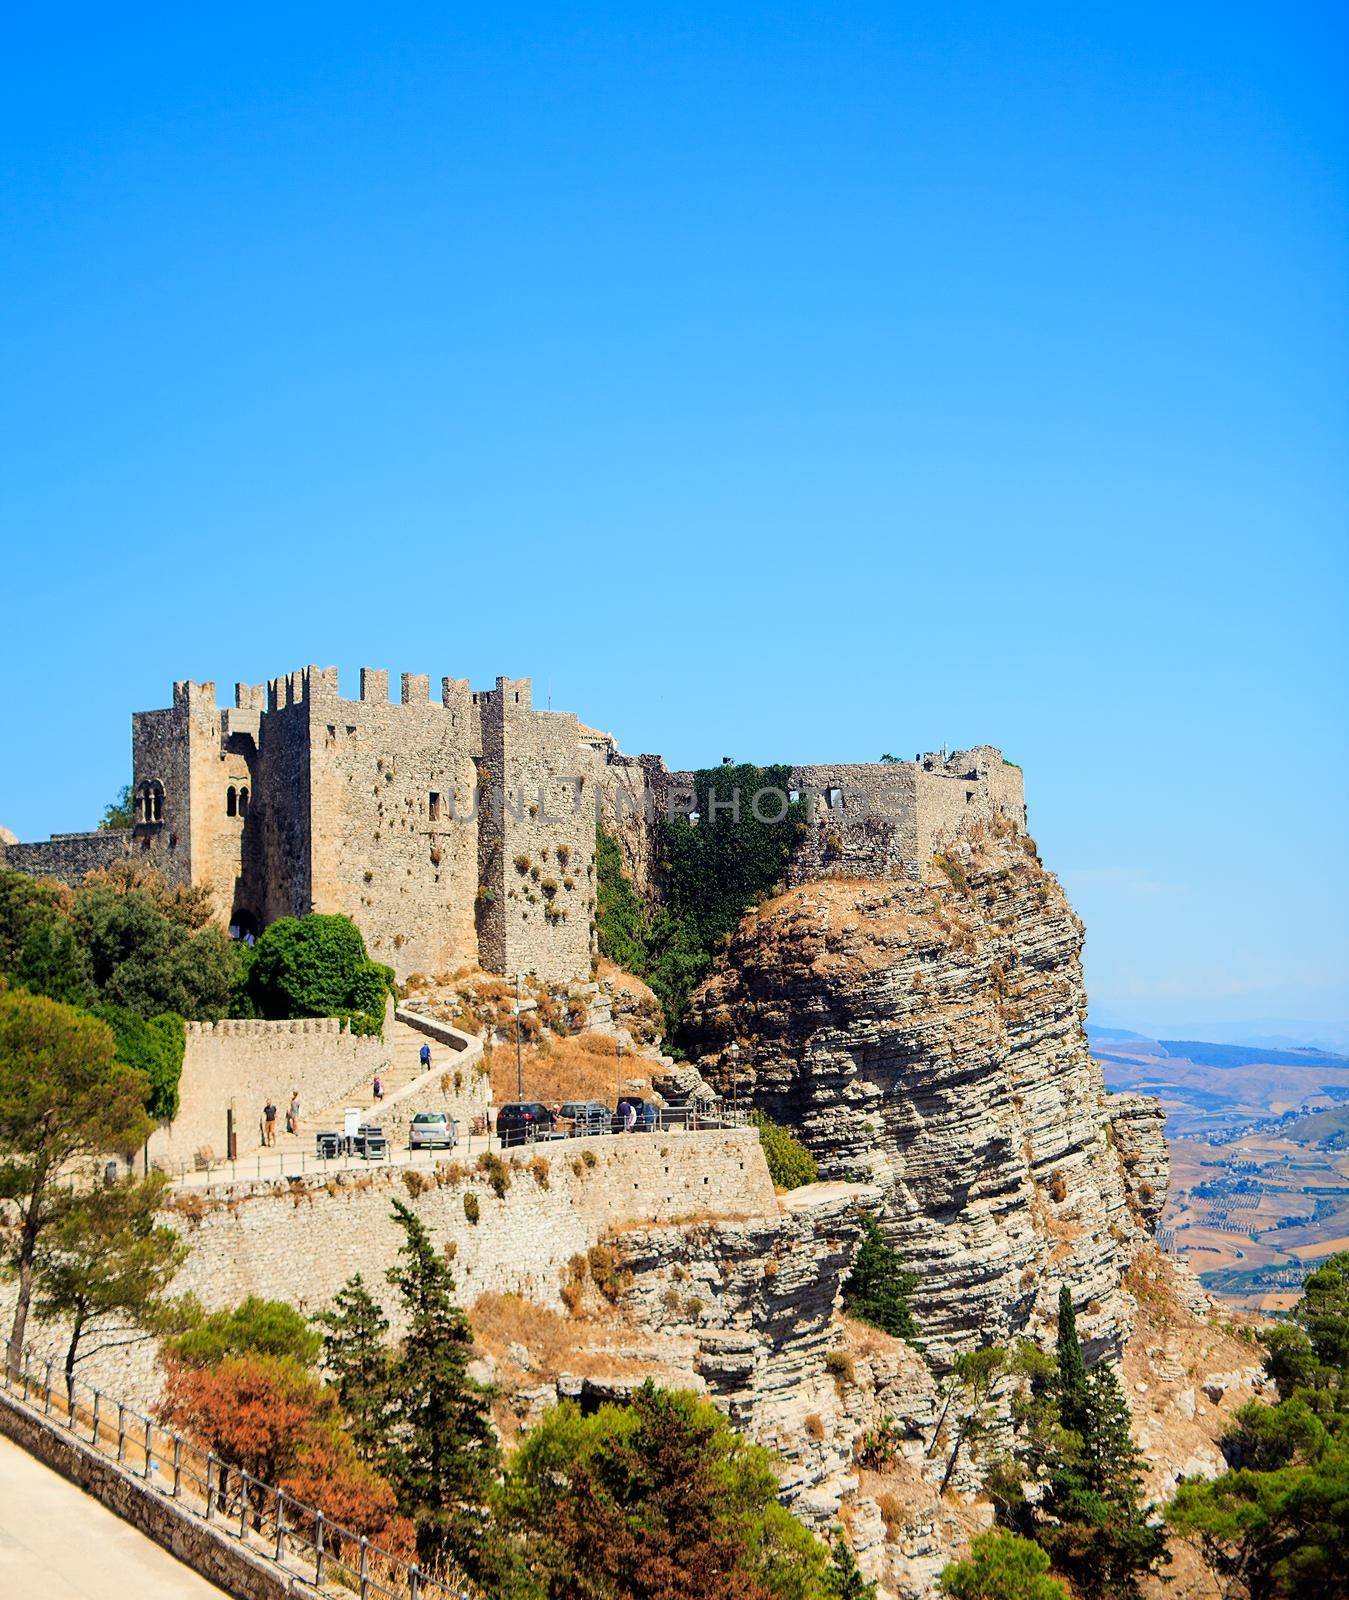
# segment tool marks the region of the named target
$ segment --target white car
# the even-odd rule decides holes
[[[457,1122],[444,1112],[433,1111],[415,1113],[409,1131],[409,1149],[453,1149],[458,1143]]]

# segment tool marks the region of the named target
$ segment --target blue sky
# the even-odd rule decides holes
[[[1344,714],[1349,415],[1346,20],[1331,5],[546,7],[342,6],[5,9],[0,69],[0,517],[5,546],[0,820],[26,838],[89,826],[129,769],[129,711],[166,703],[174,677],[259,680],[310,661],[338,664],[351,694],[359,664],[468,676],[533,675],[540,696],[673,761],[864,758],[989,740],[1025,766],[1033,830],[1088,923],[1088,978],[1098,1018],[1159,1028],[1275,1020],[1322,1032],[1349,1017]]]

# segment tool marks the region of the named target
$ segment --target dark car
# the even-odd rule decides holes
[[[569,1125],[565,1130],[572,1137],[608,1133],[611,1126],[611,1111],[606,1103],[592,1100],[567,1102],[559,1107],[559,1116],[562,1122]]]
[[[658,1119],[655,1105],[634,1096],[625,1096],[619,1099],[616,1110],[611,1120],[611,1130],[615,1133],[625,1132],[627,1125],[626,1108],[632,1107],[634,1116],[632,1132],[650,1132],[656,1127]]]
[[[542,1103],[507,1103],[499,1108],[497,1115],[497,1134],[503,1146],[528,1143],[537,1139],[550,1137],[554,1133],[555,1119],[550,1109]]]

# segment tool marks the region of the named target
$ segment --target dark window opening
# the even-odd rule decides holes
[[[234,786],[230,786],[227,791],[226,807],[227,815],[233,817],[237,815],[237,793]]]
[[[433,821],[441,820],[441,794],[432,791],[429,795],[429,818]]]
[[[247,787],[240,787],[238,799],[238,813],[242,817],[247,815],[249,804],[249,791]]]

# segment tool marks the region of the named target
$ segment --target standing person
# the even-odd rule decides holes
[[[292,1134],[297,1134],[299,1130],[298,1126],[300,1118],[300,1101],[297,1087],[293,1092],[287,1115],[287,1131]]]
[[[421,1066],[424,1071],[429,1069],[431,1065],[431,1052],[429,1043],[424,1042],[421,1047],[419,1055]]]
[[[373,1099],[377,1102],[381,1102],[384,1097],[384,1090],[381,1076],[377,1072],[373,1078],[372,1089]]]
[[[264,1108],[264,1144],[269,1147],[275,1145],[277,1110],[275,1103],[269,1099]]]
[[[635,1107],[632,1101],[627,1100],[624,1107],[624,1133],[631,1133],[635,1130],[636,1116]]]

